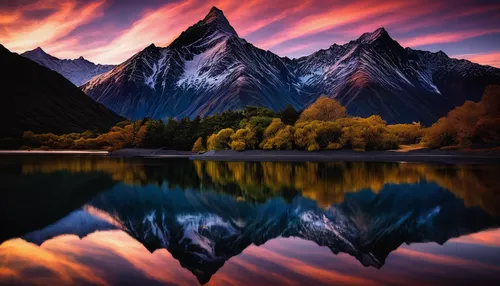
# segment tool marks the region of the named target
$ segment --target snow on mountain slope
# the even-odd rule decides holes
[[[165,49],[151,45],[111,71],[95,78],[81,87],[89,96],[120,114],[131,119],[150,117],[156,118],[205,116],[231,109],[238,109],[248,105],[257,105],[279,110],[290,104],[298,109],[304,108],[322,94],[338,100],[345,105],[350,114],[360,116],[380,115],[389,123],[418,121],[429,125],[453,108],[467,100],[479,100],[487,84],[500,84],[500,69],[478,65],[464,60],[451,59],[441,52],[433,53],[404,48],[391,38],[384,28],[378,29],[344,45],[333,45],[329,48],[298,59],[281,58],[271,52],[258,49],[238,36],[220,10],[214,7],[205,18],[186,30]]]
[[[301,86],[314,90],[316,94],[325,94],[347,106],[348,113],[361,116],[380,115],[390,123],[419,121],[425,124],[430,124],[445,114],[451,109],[467,100],[479,100],[487,83],[500,83],[500,69],[481,66],[467,61],[451,59],[441,52],[434,53],[405,49],[392,39],[385,29],[381,28],[371,33],[365,33],[358,39],[342,46],[334,45],[329,48],[291,62],[290,66],[302,80]],[[465,82],[463,87],[457,88],[460,82]]]
[[[33,50],[25,52],[21,55],[34,61],[41,65],[57,72],[69,80],[77,86],[80,86],[92,78],[108,71],[114,67],[113,65],[105,65],[95,64],[81,57],[73,60],[65,59],[59,59],[46,53],[39,47]]]
[[[300,93],[291,85],[297,82],[294,76],[288,69],[281,58],[267,51],[260,50],[239,37],[219,9],[213,8],[205,19],[190,27],[166,48],[159,48],[151,45],[111,71],[93,79],[81,87],[89,96],[104,104],[113,110],[130,118],[141,118],[146,116],[155,118],[204,116],[230,109],[242,108],[248,105],[266,106],[278,110],[291,104],[297,108],[301,107]]]

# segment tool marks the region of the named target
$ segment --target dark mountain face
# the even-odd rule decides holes
[[[60,59],[46,53],[39,47],[33,50],[25,52],[21,55],[34,61],[41,65],[46,67],[59,73],[74,84],[74,85],[79,86],[91,79],[93,77],[101,74],[110,70],[115,66],[111,65],[105,65],[95,64],[81,57],[72,60],[66,59]]]
[[[3,90],[1,94],[0,117],[0,137],[6,137],[11,136],[16,137],[22,135],[24,131],[32,131],[36,133],[46,133],[50,132],[58,134],[97,129],[106,131],[123,118],[114,113],[102,105],[93,101],[75,86],[61,75],[17,54],[12,53],[0,45],[0,59],[2,66],[6,71],[0,79]]]
[[[291,60],[257,48],[240,38],[219,9],[214,7],[205,18],[186,30],[166,48],[159,48],[151,45],[111,71],[90,81],[81,87],[89,96],[125,117],[136,119],[147,116],[155,118],[204,116],[230,109],[238,109],[248,105],[256,105],[278,110],[290,104],[298,109],[304,108],[322,94],[338,100],[346,106],[350,115],[365,116],[379,114],[390,123],[419,121],[429,125],[465,100],[479,100],[487,84],[500,84],[500,70],[462,60],[450,59],[443,52],[433,53],[403,48],[382,28],[370,33],[365,33],[358,39],[341,46],[335,45],[306,57]]]

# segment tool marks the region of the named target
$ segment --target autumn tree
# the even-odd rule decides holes
[[[280,118],[274,118],[268,127],[264,131],[263,136],[263,140],[260,145],[261,148],[265,150],[277,149],[278,150],[287,150],[292,149],[294,137],[294,129],[291,125],[286,125],[282,122]]]
[[[248,149],[253,149],[255,148],[257,144],[257,140],[256,135],[253,129],[250,125],[246,127],[238,130],[231,137],[231,141],[230,145],[232,150],[242,151]]]
[[[296,124],[295,129],[294,137],[294,141],[297,147],[304,149],[308,151],[315,151],[320,150],[320,147],[316,140],[318,133],[318,129],[320,122],[318,121],[313,121],[311,122],[304,122]]]
[[[231,148],[230,144],[231,142],[231,137],[234,133],[234,130],[230,128],[220,130],[217,134],[213,134],[207,138],[207,146],[209,150],[226,150]]]
[[[399,144],[411,144],[418,143],[423,135],[423,129],[422,125],[418,122],[414,122],[411,124],[395,124],[387,126],[391,133],[398,137]]]
[[[449,112],[430,127],[424,130],[425,134],[422,140],[423,144],[432,148],[439,148],[448,146],[452,146],[458,148],[468,146],[475,142],[498,142],[500,139],[500,86],[490,86],[486,88],[482,100],[479,102],[466,101],[462,106],[457,107]]]
[[[298,122],[312,121],[316,120],[323,121],[333,121],[340,118],[346,117],[347,113],[345,108],[339,103],[335,100],[329,98],[325,96],[320,96],[316,101],[303,111],[299,118]]]
[[[203,145],[202,138],[203,137],[199,137],[195,142],[192,149],[192,152],[196,152],[197,153],[205,151],[205,149]]]

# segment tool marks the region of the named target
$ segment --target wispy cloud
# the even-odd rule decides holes
[[[40,46],[50,53],[63,58],[75,58],[81,55],[91,60],[102,63],[120,63],[152,43],[161,46],[167,45],[183,31],[204,17],[212,6],[222,9],[239,35],[261,48],[271,50],[283,56],[301,56],[316,50],[357,38],[363,33],[372,31],[382,26],[386,27],[393,37],[405,46],[418,47],[429,45],[459,44],[464,40],[491,34],[500,35],[499,29],[492,19],[500,16],[500,4],[469,1],[433,1],[429,0],[407,1],[390,0],[386,1],[366,0],[345,1],[335,0],[298,0],[278,1],[256,0],[241,1],[229,0],[172,0],[165,4],[156,3],[154,9],[150,7],[151,1],[91,0],[87,1],[67,0],[47,0],[9,7],[0,4],[0,43],[15,52],[22,52]],[[129,9],[123,14],[110,12],[125,6],[126,1],[128,6],[135,5],[136,9]],[[467,49],[479,54],[484,47]],[[40,11],[49,11],[46,15]]]
[[[0,42],[12,50],[17,51],[22,51],[40,46],[50,46],[55,44],[58,40],[72,31],[79,26],[89,22],[103,15],[102,9],[105,2],[103,0],[97,1],[89,1],[82,5],[77,4],[75,1],[38,1],[12,10],[8,12],[0,12],[0,24],[2,25],[0,31]],[[43,10],[51,10],[56,11],[41,20],[33,19],[26,16],[28,13]]]
[[[452,43],[461,41],[467,39],[485,35],[489,34],[500,33],[500,28],[496,29],[476,30],[464,31],[450,32],[434,33],[400,40],[400,42],[403,46],[412,47],[416,47],[433,44],[444,43]]]
[[[493,52],[479,53],[466,54],[458,55],[454,55],[453,57],[461,59],[466,59],[472,62],[479,63],[477,64],[487,65],[495,67],[500,68],[500,51],[491,51]]]

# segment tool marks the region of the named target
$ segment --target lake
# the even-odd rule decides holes
[[[325,163],[232,162],[192,161],[185,159],[126,159],[79,155],[0,155],[1,200],[0,269],[0,285],[166,285],[277,285],[436,285],[451,284],[498,285],[500,278],[500,193],[498,180],[500,165],[449,165],[406,163],[329,162]]]

